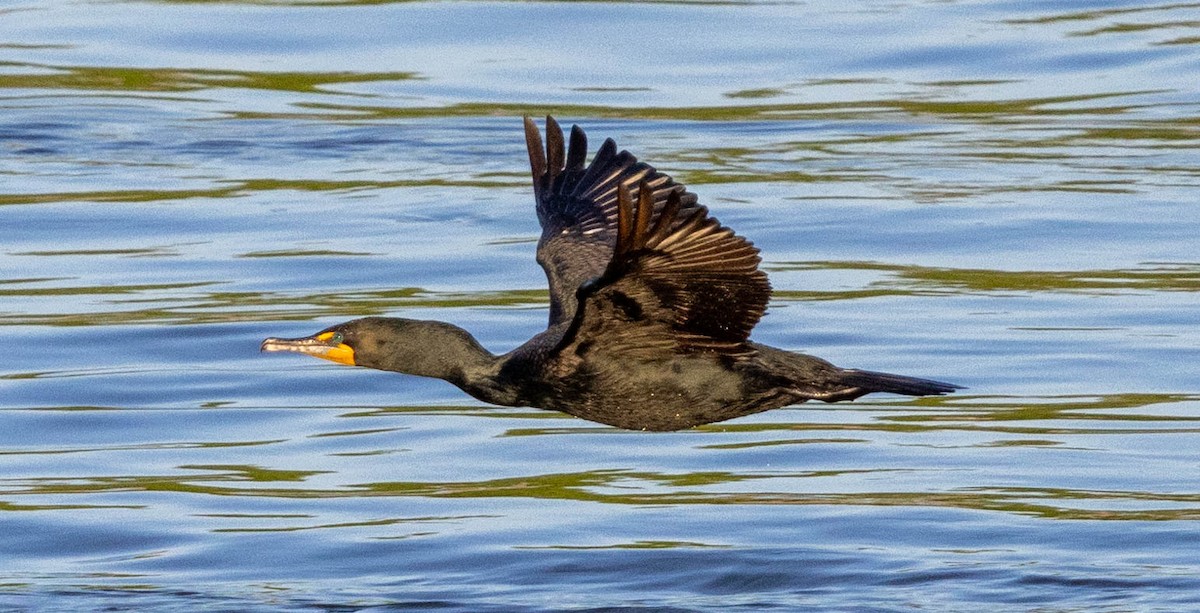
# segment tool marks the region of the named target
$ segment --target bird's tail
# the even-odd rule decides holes
[[[756,352],[759,364],[770,373],[790,380],[790,384],[786,386],[796,399],[807,399],[831,402],[854,399],[869,393],[882,392],[913,396],[944,395],[963,388],[957,385],[931,380],[880,372],[840,368],[820,358],[803,354],[790,352],[760,344],[749,343]]]
[[[882,392],[913,396],[938,395],[944,395],[963,388],[957,385],[931,380],[887,373],[852,369],[847,369],[842,372],[841,382],[849,387],[862,390],[860,395],[867,393]]]

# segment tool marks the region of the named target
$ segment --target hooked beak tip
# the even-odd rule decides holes
[[[263,340],[260,346],[260,352],[265,352],[284,351],[289,349],[285,339],[275,338],[274,337]]]

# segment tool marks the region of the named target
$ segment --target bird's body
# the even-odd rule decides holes
[[[543,230],[536,255],[548,278],[551,302],[549,328],[507,354],[495,357],[464,330],[441,322],[373,317],[349,321],[303,339],[266,339],[261,348],[268,351],[297,351],[343,363],[448,380],[479,400],[499,405],[539,407],[627,429],[675,430],[742,416],[812,399],[833,402],[876,392],[922,395],[951,393],[958,386],[897,375],[839,368],[821,359],[748,341],[749,333],[764,312],[771,291],[756,248],[708,215],[692,193],[607,140],[587,166],[585,135],[575,126],[567,149],[557,123],[547,117],[547,144],[544,150],[536,126],[526,118],[526,133],[539,217]]]

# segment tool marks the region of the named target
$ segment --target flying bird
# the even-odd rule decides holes
[[[567,141],[555,119],[547,116],[545,147],[536,124],[526,116],[524,123],[538,217],[543,230],[535,254],[549,281],[549,327],[505,355],[493,355],[462,328],[443,322],[372,316],[341,323],[305,338],[263,340],[260,350],[298,352],[345,364],[446,380],[479,400],[496,405],[538,407],[625,429],[669,431],[725,420],[812,400],[837,402],[876,392],[915,396],[947,394],[959,386],[907,376],[838,367],[817,357],[786,351],[751,341],[748,336],[765,311],[771,291],[757,248],[716,220],[688,189],[607,139],[587,164],[587,135],[574,125]]]

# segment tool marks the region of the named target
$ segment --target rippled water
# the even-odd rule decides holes
[[[896,610],[1177,611],[1200,607],[1200,248],[1200,4],[1126,2],[693,2],[86,2],[17,0],[0,8],[0,320],[7,342],[0,368],[0,607],[21,609],[330,610],[433,608],[447,610]],[[619,431],[550,412],[481,406],[447,384],[257,352],[261,337],[302,335],[356,315],[384,313],[457,322],[495,352],[512,348],[545,325],[547,298],[533,254],[536,235],[519,115],[551,113],[619,143],[689,185],[720,219],[760,245],[777,294],[754,338],[852,366],[945,379],[970,388],[946,399],[867,398],[848,404],[807,404],[670,435]]]

